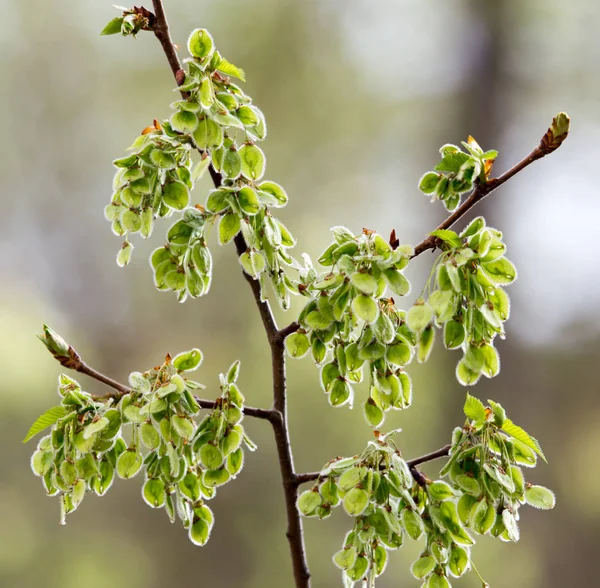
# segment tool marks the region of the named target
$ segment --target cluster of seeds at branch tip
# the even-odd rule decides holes
[[[113,200],[106,210],[106,217],[113,222],[113,230],[120,235],[140,231],[144,237],[149,236],[155,216],[167,216],[176,211],[183,211],[182,217],[168,232],[166,245],[156,250],[151,259],[157,289],[176,292],[180,301],[205,294],[209,290],[212,272],[212,258],[206,243],[206,230],[217,222],[219,242],[226,245],[241,231],[246,247],[239,260],[245,272],[260,281],[262,298],[266,299],[269,280],[282,307],[289,307],[291,293],[298,293],[284,269],[294,262],[287,251],[296,242],[287,228],[271,214],[271,208],[284,207],[289,198],[283,188],[274,182],[262,180],[266,165],[265,155],[256,143],[267,137],[264,116],[242,89],[231,81],[231,76],[244,80],[244,72],[215,52],[213,39],[205,29],[197,29],[189,36],[188,47],[191,57],[185,60],[186,72],[181,71],[181,84],[177,89],[186,97],[171,104],[175,111],[169,120],[148,129],[133,145],[134,155],[114,162],[120,169],[115,180]],[[221,175],[221,186],[210,192],[204,206],[190,207],[189,191],[210,165]],[[118,256],[119,265],[128,264],[133,246],[126,240]],[[200,160],[190,172],[192,149],[200,150]]]
[[[201,410],[193,393],[204,386],[184,377],[181,373],[196,369],[202,360],[200,351],[196,349],[180,354],[173,359],[168,356],[164,364],[143,373],[135,372],[130,375],[131,390],[114,406],[111,399],[94,399],[73,380],[64,375],[60,376],[59,391],[63,401],[40,418],[33,431],[53,423],[51,434],[41,440],[31,462],[33,472],[42,477],[48,495],[61,494],[61,521],[78,507],[88,490],[102,496],[108,491],[116,475],[127,480],[145,470],[142,498],[151,508],[164,508],[172,522],[178,517],[188,531],[191,542],[202,546],[207,542],[213,523],[213,513],[205,503],[216,495],[216,488],[236,477],[243,467],[244,455],[242,444],[254,451],[255,447],[242,426],[244,398],[236,384],[240,362],[233,363],[226,376],[220,375],[222,393],[211,412],[199,424],[195,420]]]
[[[463,576],[471,567],[470,546],[475,543],[468,530],[480,535],[488,534],[506,541],[518,541],[518,507],[525,502],[537,508],[554,508],[554,496],[550,490],[526,483],[520,466],[534,467],[537,455],[542,455],[537,441],[507,418],[501,406],[490,401],[488,409],[477,399],[467,395],[465,410],[468,419],[464,427],[454,430],[449,462],[440,475],[448,477],[450,483],[440,480],[432,481],[421,474],[413,476],[390,437],[398,430],[385,435],[377,434],[360,455],[332,460],[322,471],[314,487],[302,493],[298,500],[298,507],[304,516],[324,518],[329,517],[332,508],[342,504],[344,509],[354,520],[352,529],[346,536],[342,549],[334,555],[333,561],[343,572],[345,587],[362,580],[373,586],[375,578],[383,573],[387,560],[387,551],[400,548],[406,537],[417,540],[425,536],[425,547],[410,569],[416,578],[423,581],[422,588],[450,588],[450,578]]]
[[[477,181],[485,182],[490,174],[493,163],[499,153],[494,150],[484,152],[473,138],[469,137],[468,142],[461,142],[466,151],[455,145],[447,144],[439,149],[443,159],[434,169],[435,171],[427,172],[420,180],[419,189],[424,193],[432,196],[432,200],[441,200],[449,211],[455,210],[460,203],[462,194],[471,191]]]
[[[421,297],[407,313],[407,322],[411,329],[417,332],[424,357],[428,355],[433,345],[435,326],[443,328],[444,344],[448,349],[462,349],[463,357],[458,363],[456,373],[459,382],[464,385],[474,385],[482,375],[491,378],[498,374],[500,367],[499,355],[493,343],[496,336],[504,337],[504,322],[508,319],[510,308],[509,298],[503,287],[516,280],[516,270],[512,263],[504,256],[506,249],[501,232],[486,225],[482,216],[472,221],[460,235],[451,230],[439,230],[432,233],[441,243],[440,247],[443,252],[434,268],[430,282],[431,291],[427,298]]]
[[[293,357],[302,357],[310,351],[315,362],[321,366],[321,382],[332,406],[352,405],[354,396],[353,385],[362,382],[365,364],[370,384],[370,394],[364,405],[365,416],[371,426],[378,427],[383,421],[385,412],[391,409],[403,409],[410,405],[412,392],[411,380],[404,370],[415,354],[416,335],[407,325],[404,312],[396,308],[393,298],[383,297],[388,288],[396,297],[405,296],[411,288],[402,271],[411,257],[412,247],[400,246],[395,249],[379,235],[366,229],[357,237],[344,227],[334,227],[334,243],[326,249],[318,261],[329,269],[327,273],[318,275],[307,256],[306,266],[300,270],[299,292],[310,299],[299,315],[300,329],[287,337],[285,343],[288,353]]]

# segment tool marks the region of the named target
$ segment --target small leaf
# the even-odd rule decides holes
[[[121,33],[121,29],[124,17],[116,17],[111,20],[104,28],[100,34],[103,35],[111,35]]]
[[[520,427],[514,424],[511,420],[507,418],[502,425],[502,430],[519,441],[535,451],[544,461],[547,461],[543,453],[539,442]]]
[[[235,77],[239,79],[244,82],[246,81],[245,77],[245,73],[243,69],[239,68],[231,63],[225,58],[221,57],[218,63],[215,68],[220,71],[227,75]]]
[[[465,415],[470,419],[474,421],[479,424],[482,424],[486,419],[486,412],[485,407],[481,401],[475,397],[467,393],[465,402],[463,410]]]
[[[67,414],[67,410],[62,404],[49,409],[39,417],[32,425],[22,443],[26,443],[28,441],[40,432],[53,425]]]

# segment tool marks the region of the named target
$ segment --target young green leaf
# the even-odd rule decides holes
[[[67,410],[62,404],[49,409],[39,417],[33,424],[29,430],[22,443],[26,443],[32,438],[40,432],[53,425],[67,414]]]

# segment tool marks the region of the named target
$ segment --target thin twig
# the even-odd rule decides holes
[[[451,445],[449,444],[433,452],[413,459],[406,462],[412,472],[414,468],[417,472],[416,467],[417,465],[437,459],[448,455]],[[308,473],[296,474],[294,480],[295,484],[297,485],[318,480],[321,476],[321,472],[310,472]],[[418,476],[414,476],[416,480]]]
[[[287,327],[280,333],[268,301],[262,300],[260,284],[250,276],[244,273],[245,278],[251,289],[260,314],[271,350],[273,378],[273,406],[269,413],[269,420],[273,427],[278,454],[288,522],[287,536],[289,544],[296,586],[298,588],[310,588],[310,574],[307,563],[301,517],[296,507],[297,491],[291,446],[287,421],[285,366],[285,358],[282,333],[294,332]],[[156,19],[151,28],[162,46],[176,81],[180,86],[184,78],[181,66],[170,35],[167,20],[161,0],[152,0]],[[247,246],[242,235],[240,233],[233,239],[238,256],[246,252]],[[216,188],[222,184],[222,177],[211,165],[209,171]]]
[[[86,375],[102,383],[116,391],[103,395],[93,397],[98,400],[104,400],[113,399],[118,401],[125,395],[130,393],[131,389],[125,385],[109,377],[94,369],[81,359],[81,357],[73,347],[69,345],[68,350],[66,355],[59,355],[49,350],[55,358],[64,367]],[[279,422],[279,413],[273,409],[266,409],[250,407],[245,406],[243,410],[244,415],[256,418],[267,420],[271,422]],[[198,404],[201,408],[210,410],[214,408],[218,405],[218,401],[207,400],[195,397]]]

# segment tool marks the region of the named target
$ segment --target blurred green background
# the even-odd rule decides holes
[[[476,209],[503,232],[521,277],[510,289],[513,305],[507,340],[499,344],[504,369],[496,379],[482,381],[472,393],[501,402],[514,420],[540,439],[550,463],[528,472],[530,479],[557,491],[557,508],[547,514],[523,507],[520,545],[480,540],[474,562],[493,588],[596,585],[600,510],[600,398],[597,374],[600,346],[599,197],[595,175],[600,114],[600,4],[593,0],[377,0],[204,0],[166,1],[174,39],[183,47],[191,27],[209,28],[223,54],[247,71],[246,90],[266,114],[270,133],[265,145],[269,178],[285,185],[291,202],[279,215],[300,241],[295,251],[317,256],[328,242],[330,225],[345,224],[356,232],[365,226],[387,235],[393,227],[404,242],[416,243],[445,216],[441,204],[433,205],[415,188],[420,175],[437,162],[439,145],[475,136],[484,148],[500,148],[495,172],[505,171],[535,145],[558,110],[572,115],[572,135],[557,153],[527,169]],[[137,242],[133,263],[124,271],[114,264],[119,243],[101,213],[111,194],[112,164],[153,117],[168,117],[174,82],[158,43],[152,36],[100,38],[99,31],[116,14],[108,1],[0,0],[2,144],[0,337],[0,585],[4,587],[143,588],[196,585],[254,588],[292,586],[282,499],[271,429],[264,421],[246,423],[260,451],[249,455],[239,480],[222,488],[212,505],[217,522],[206,548],[193,547],[183,529],[141,502],[141,478],[117,482],[105,499],[89,496],[64,528],[58,525],[58,501],[48,498],[28,467],[33,445],[20,445],[31,422],[57,400],[55,389],[59,367],[34,336],[44,321],[66,337],[93,366],[119,379],[159,363],[165,354],[199,346],[206,356],[197,378],[208,385],[207,397],[217,396],[217,374],[237,358],[242,359],[241,386],[252,406],[270,405],[269,354],[258,316],[231,247],[213,246],[216,270],[209,296],[180,305],[173,295],[155,291],[146,255],[161,242],[168,223],[158,227],[151,244]],[[360,451],[370,434],[359,410],[331,409],[319,387],[318,374],[308,359],[289,365],[290,424],[298,471],[315,470],[332,457]],[[411,367],[415,388],[413,408],[387,417],[386,426],[404,428],[399,440],[407,458],[441,447],[460,418],[465,393],[453,376],[458,354],[437,349],[428,365]],[[316,587],[340,585],[339,573],[330,561],[351,521],[338,511],[328,521],[305,521],[309,560]],[[419,586],[406,571],[419,546],[409,545],[392,555],[380,586]],[[417,294],[433,259],[426,253],[407,272]],[[468,588],[480,585],[473,574],[455,584]],[[203,203],[209,182],[197,186],[195,200]],[[102,388],[82,376],[79,380],[93,393]],[[282,325],[292,321],[292,312],[279,316]],[[425,469],[434,476],[437,463]]]

